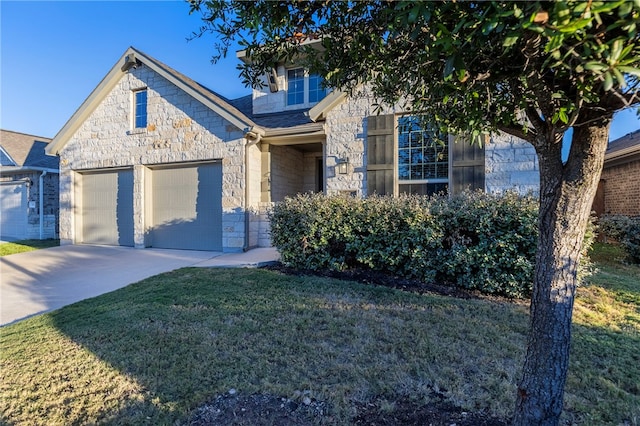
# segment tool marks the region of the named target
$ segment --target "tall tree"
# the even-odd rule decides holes
[[[218,36],[217,55],[225,55],[234,41],[246,50],[252,62],[241,67],[241,75],[247,84],[256,86],[264,72],[283,59],[302,61],[310,70],[324,75],[329,86],[351,93],[358,85],[367,84],[380,101],[392,105],[402,101],[407,111],[419,111],[447,132],[472,133],[503,131],[530,142],[537,152],[540,169],[540,199],[539,234],[527,351],[513,421],[514,425],[553,425],[559,422],[568,367],[572,312],[582,243],[603,163],[613,112],[638,104],[640,78],[640,1],[473,2],[355,1],[259,1],[191,0],[191,12],[201,12],[204,24],[195,35],[213,33]],[[568,159],[564,163],[561,154],[564,133],[570,128],[574,130]],[[324,49],[314,49],[309,39],[317,39]]]

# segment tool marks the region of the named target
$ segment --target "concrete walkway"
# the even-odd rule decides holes
[[[68,245],[0,257],[0,326],[56,309],[81,300],[110,292],[153,275],[184,267],[258,267],[278,260],[279,256],[275,248],[264,248],[254,249],[244,253],[229,253],[198,251],[155,249],[136,249],[125,247],[81,245]]]

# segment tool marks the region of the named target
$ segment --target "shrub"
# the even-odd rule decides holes
[[[640,216],[633,217],[621,215],[611,215],[600,218],[598,222],[600,233],[616,240],[620,242],[624,248],[629,262],[634,263],[640,263]]]
[[[432,211],[442,224],[445,231],[443,235],[443,252],[437,267],[437,277],[439,281],[452,283],[460,287],[479,290],[486,293],[506,295],[512,297],[525,297],[531,293],[537,240],[537,201],[532,197],[521,197],[514,193],[508,193],[501,196],[479,192],[457,195],[450,198],[440,197],[433,199]]]
[[[537,203],[533,197],[520,197],[513,193],[500,196],[476,192],[453,197],[437,196],[432,198],[409,196],[395,198],[374,196],[364,199],[306,194],[290,198],[274,206],[270,214],[272,239],[274,244],[280,251],[283,263],[294,267],[313,270],[330,269],[367,268],[423,281],[444,283],[511,297],[527,297],[531,291],[537,232]]]

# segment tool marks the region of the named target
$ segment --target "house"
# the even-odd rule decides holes
[[[538,162],[533,148],[527,143],[507,135],[491,135],[482,149],[465,143],[433,144],[427,132],[421,131],[419,122],[392,107],[377,115],[366,91],[351,97],[337,91],[327,93],[320,78],[293,64],[278,64],[264,80],[265,89],[253,89],[253,94],[230,101],[137,49],[128,49],[55,137],[46,152],[59,156],[61,169],[60,220],[61,244],[82,243],[168,248],[235,251],[271,244],[265,211],[272,203],[301,192],[345,193],[363,197],[368,194],[429,193],[449,188],[453,192],[469,187],[495,191],[514,189],[523,192],[538,190]],[[248,60],[242,51],[238,54],[239,60]]]
[[[604,165],[594,205],[594,209],[598,216],[605,214],[636,216],[640,216],[640,129],[610,142],[605,155]]]
[[[45,155],[45,147],[50,143],[50,139],[6,130],[0,130],[0,236],[4,239],[20,240],[25,239],[41,239],[56,238],[58,233],[58,209],[59,175],[58,158]]]

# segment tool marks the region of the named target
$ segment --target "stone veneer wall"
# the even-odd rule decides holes
[[[363,91],[358,97],[341,103],[328,113],[325,126],[327,136],[326,149],[326,190],[328,194],[343,192],[349,192],[361,196],[367,193],[366,170],[366,137],[367,117],[374,114],[373,99],[368,93]],[[522,194],[539,192],[539,167],[536,153],[532,145],[525,141],[504,133],[499,133],[491,136],[485,152],[485,191],[490,192],[503,192],[509,190],[514,190]],[[343,175],[336,173],[337,160],[345,157],[349,159],[349,173]],[[399,113],[398,108],[386,108],[381,114]]]
[[[615,214],[633,216],[640,215],[640,161],[634,161],[623,164],[604,168],[600,179],[604,180],[604,210],[605,214]]]
[[[367,117],[374,114],[374,100],[364,88],[360,93],[354,95],[354,97],[342,102],[331,110],[328,114],[325,125],[326,141],[326,159],[325,176],[326,184],[325,193],[329,194],[344,193],[352,193],[358,196],[363,196],[367,194],[367,179],[366,166],[367,162],[366,141]],[[349,159],[348,174],[338,174],[336,165],[339,159]],[[390,107],[380,113],[387,114],[396,112]]]
[[[286,146],[271,146],[271,202],[283,201],[286,196],[293,196],[303,191],[304,174],[305,174],[302,152],[294,148]]]
[[[103,100],[76,132],[61,152],[60,201],[60,236],[63,243],[74,243],[79,236],[75,235],[74,216],[75,202],[72,187],[78,171],[117,167],[134,167],[134,237],[136,247],[143,247],[145,231],[144,210],[144,178],[146,166],[182,162],[221,160],[223,169],[222,208],[223,247],[225,251],[240,251],[244,244],[245,227],[244,202],[244,141],[243,132],[158,74],[144,66],[139,66],[123,76],[111,92]],[[132,91],[146,87],[148,91],[148,127],[142,130],[132,130]]]
[[[491,134],[490,141],[485,148],[485,191],[492,193],[500,193],[510,190],[514,190],[521,194],[539,194],[539,167],[537,155],[533,146],[529,143],[514,136],[503,133]]]

